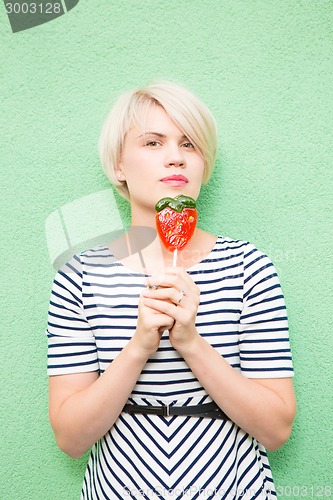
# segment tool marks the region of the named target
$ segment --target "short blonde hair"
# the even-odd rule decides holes
[[[161,105],[168,115],[183,133],[194,145],[203,157],[205,166],[204,170],[203,183],[207,183],[212,173],[216,157],[217,145],[217,132],[215,120],[211,112],[199,99],[186,89],[178,84],[170,82],[157,82],[141,88],[134,89],[120,96],[107,117],[102,129],[99,141],[99,152],[102,165],[105,172],[110,181],[122,196],[129,199],[129,194],[126,182],[121,182],[116,178],[115,171],[120,162],[126,134],[135,125],[142,127],[146,116],[152,105]]]

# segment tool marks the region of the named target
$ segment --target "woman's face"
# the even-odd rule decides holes
[[[180,194],[188,195],[195,199],[199,196],[204,170],[204,160],[201,154],[175,124],[161,106],[157,105],[151,107],[146,117],[144,130],[136,126],[130,129],[126,136],[119,167],[116,172],[120,180],[127,182],[132,208],[139,207],[152,208],[162,197],[174,197]]]

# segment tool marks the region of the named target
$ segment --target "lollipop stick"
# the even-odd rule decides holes
[[[173,252],[173,267],[176,267],[177,265],[177,258],[178,250],[176,247],[175,250]]]

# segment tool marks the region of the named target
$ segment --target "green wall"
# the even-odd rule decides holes
[[[219,126],[220,146],[215,177],[202,192],[199,223],[209,231],[251,241],[270,255],[278,270],[289,310],[291,341],[296,372],[295,383],[298,401],[298,412],[291,438],[280,450],[270,454],[273,473],[282,498],[328,496],[329,490],[320,488],[330,485],[332,465],[332,408],[328,397],[332,387],[332,240],[332,67],[333,3],[329,0],[169,0],[165,2],[150,0],[82,0],[70,12],[48,23],[16,33],[12,32],[2,1],[0,7],[0,55],[1,211],[1,396],[0,499],[5,500],[78,500],[87,457],[75,461],[65,456],[56,447],[47,416],[46,340],[44,335],[50,289],[54,273],[47,250],[44,225],[49,214],[64,204],[110,187],[100,168],[96,146],[102,122],[109,105],[121,91],[157,78],[169,78],[182,82],[200,96],[214,112]]]

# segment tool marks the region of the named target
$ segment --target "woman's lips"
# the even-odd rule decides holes
[[[182,186],[188,183],[188,179],[185,176],[181,175],[172,175],[174,176],[169,176],[162,179],[161,181],[166,184],[176,187],[178,186]]]

